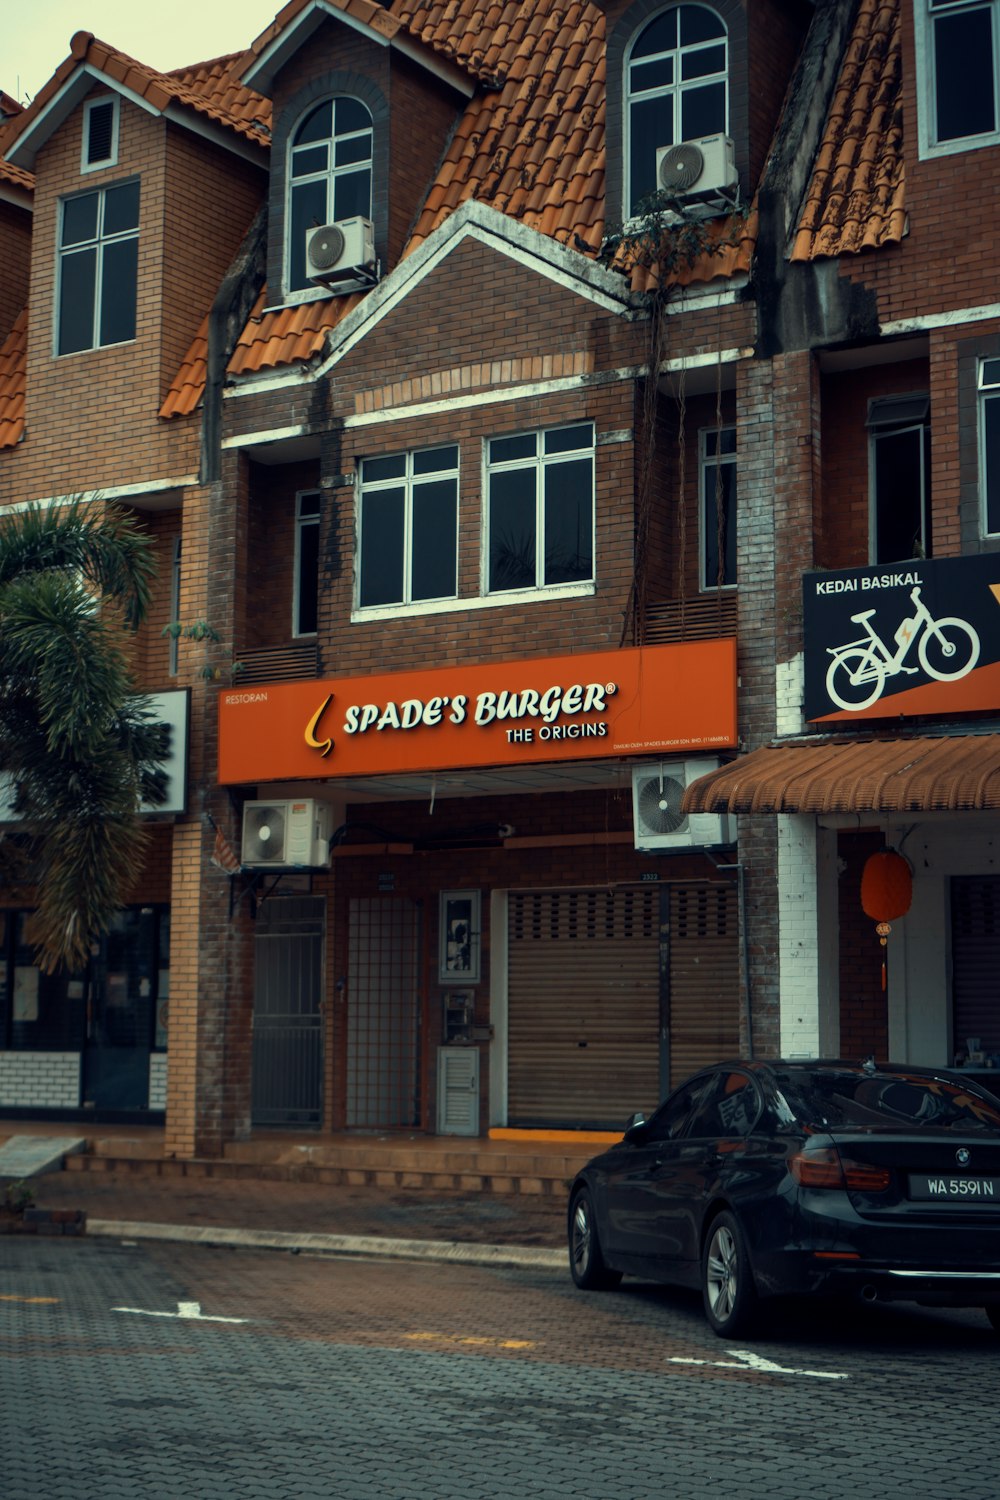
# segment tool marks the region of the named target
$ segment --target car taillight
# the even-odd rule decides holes
[[[789,1160],[789,1169],[793,1177],[800,1185],[815,1188],[829,1188],[867,1192],[881,1192],[889,1188],[891,1177],[888,1169],[841,1158],[837,1148],[825,1148],[816,1151],[796,1153]]]

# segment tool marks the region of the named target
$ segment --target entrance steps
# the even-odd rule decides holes
[[[293,1134],[285,1132],[259,1132],[247,1141],[226,1143],[222,1157],[182,1159],[164,1157],[163,1129],[139,1128],[129,1133],[121,1132],[88,1135],[84,1150],[64,1158],[64,1168],[71,1172],[113,1172],[125,1175],[204,1179],[251,1179],[343,1185],[565,1197],[578,1168],[619,1136],[590,1132],[500,1132],[489,1138]],[[0,1123],[0,1141],[17,1130]]]

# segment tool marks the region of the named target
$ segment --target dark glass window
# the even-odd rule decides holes
[[[57,353],[66,354],[134,339],[136,331],[139,207],[139,183],[135,181],[63,200],[60,239],[60,261]]]
[[[723,19],[708,6],[687,3],[672,7],[654,18],[640,33],[629,52],[626,68],[626,179],[628,190],[625,215],[636,214],[644,200],[656,191],[656,151],[661,148],[726,131],[728,127],[728,37]]]
[[[935,138],[938,143],[996,133],[997,128],[997,91],[998,73],[997,0],[930,0],[932,17]]]
[[[886,563],[931,555],[929,491],[929,402],[925,395],[874,401],[870,404],[868,423],[870,433],[873,542],[873,562]]]
[[[674,1140],[686,1134],[690,1123],[711,1082],[710,1077],[700,1076],[677,1089],[660,1107],[651,1118],[643,1131],[643,1138],[650,1142]]]
[[[705,431],[702,435],[701,487],[702,491],[702,586],[706,589],[733,586],[737,582],[736,565],[736,516],[737,494],[736,428],[729,427]]]
[[[299,290],[313,285],[306,273],[305,245],[309,229],[355,217],[371,218],[372,178],[372,117],[363,103],[351,97],[338,97],[318,105],[306,117],[293,136],[290,150],[287,269],[287,290]]]
[[[359,590],[359,608],[414,603],[457,596],[458,446],[450,445],[386,458],[364,460],[361,467]]]
[[[594,433],[592,424],[587,423],[516,437],[491,440],[488,445],[488,592],[496,592],[585,581],[593,579],[594,475]]]
[[[296,505],[296,534],[294,600],[294,635],[304,635],[316,633],[318,621],[318,579],[320,496],[318,490],[298,494]]]

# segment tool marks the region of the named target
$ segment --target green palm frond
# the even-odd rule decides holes
[[[147,607],[154,568],[151,546],[131,518],[120,511],[75,503],[59,511],[30,507],[0,519],[0,770],[16,788],[17,839],[29,852],[36,879],[39,960],[45,968],[85,966],[94,936],[107,930],[140,871],[148,836],[137,815],[141,801],[156,806],[164,797],[163,733],[150,717],[146,698],[135,693],[122,640],[123,629],[138,622]]]

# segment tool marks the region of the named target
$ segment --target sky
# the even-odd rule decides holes
[[[147,0],[20,0],[6,5],[0,38],[0,89],[26,104],[37,93],[70,50],[70,40],[77,30],[86,30],[141,61],[163,71],[233,52],[247,46],[273,19],[285,0],[174,0],[162,5]]]

